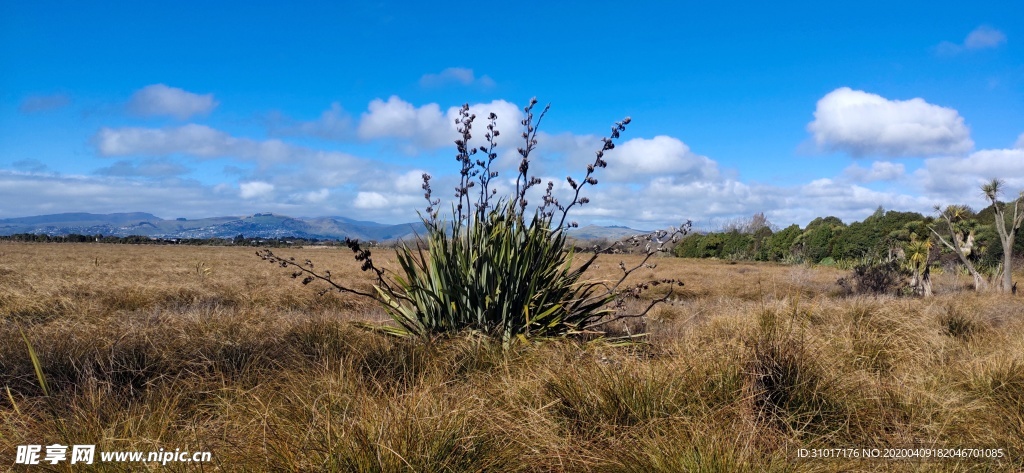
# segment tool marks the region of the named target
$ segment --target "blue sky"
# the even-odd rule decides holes
[[[64,212],[151,212],[164,218],[239,215],[270,211],[295,216],[337,215],[388,222],[412,221],[424,206],[419,175],[432,173],[435,195],[450,196],[455,177],[453,113],[465,102],[480,114],[498,113],[505,178],[514,178],[520,109],[534,96],[553,107],[544,121],[534,168],[538,176],[564,190],[565,175],[580,176],[610,125],[628,115],[633,119],[576,219],[583,223],[620,224],[649,230],[690,219],[707,228],[763,211],[776,225],[805,224],[816,216],[835,215],[847,221],[860,220],[879,207],[927,212],[936,204],[962,203],[983,206],[979,182],[1002,177],[1014,193],[1024,188],[1024,20],[1023,2],[777,2],[550,2],[413,4],[409,2],[307,3],[298,6],[267,2],[124,3],[68,4],[3,1],[0,14],[0,218]]]

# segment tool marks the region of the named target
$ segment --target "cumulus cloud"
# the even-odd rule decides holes
[[[404,170],[398,170],[382,173],[360,182],[360,188],[352,202],[355,208],[369,210],[374,209],[391,211],[393,213],[404,213],[410,217],[415,217],[415,210],[426,206],[426,202],[423,196],[422,177],[425,171],[418,169]],[[450,176],[441,176],[431,181],[432,186],[436,192],[454,187],[455,181],[449,182]]]
[[[223,159],[237,163],[225,165],[225,173],[241,181],[237,188],[240,196],[247,200],[262,197],[274,197],[278,203],[299,205],[316,203],[321,197],[325,199],[324,188],[329,192],[339,187],[374,181],[394,181],[390,167],[341,152],[320,150],[290,144],[276,139],[262,140],[234,137],[224,132],[201,125],[190,124],[184,126],[158,129],[138,128],[101,129],[92,140],[100,156],[124,156],[148,159],[139,164],[120,162],[99,171],[100,174],[114,176],[157,177],[183,170],[171,165],[179,156],[200,159]]]
[[[135,92],[130,99],[127,106],[131,113],[142,116],[169,116],[183,120],[195,115],[204,115],[209,113],[219,104],[214,98],[213,94],[197,94],[163,84],[154,84],[145,87]]]
[[[396,193],[422,193],[422,186],[423,182],[422,178],[424,171],[418,169],[414,169],[400,174],[390,181],[389,189]]]
[[[817,217],[834,215],[848,222],[865,219],[879,206],[904,210],[927,212],[936,201],[898,191],[874,190],[848,182],[825,178],[793,186],[778,186],[726,178],[719,181],[699,181],[679,183],[666,178],[654,178],[638,189],[627,189],[607,202],[602,194],[592,199],[607,210],[607,222],[630,222],[634,228],[644,228],[643,220],[651,221],[646,227],[656,227],[691,218],[698,228],[719,229],[722,223],[738,217],[748,217],[762,211],[772,221],[784,226],[794,222],[803,225]]]
[[[28,114],[45,112],[59,109],[70,105],[71,99],[69,95],[62,93],[48,95],[37,95],[26,97],[19,106],[18,111]]]
[[[274,191],[275,187],[273,184],[260,181],[254,181],[250,182],[243,182],[239,183],[240,197],[244,199],[251,199],[265,197],[269,196]]]
[[[402,138],[427,147],[438,147],[450,144],[455,138],[454,129],[447,124],[438,104],[432,103],[418,108],[396,96],[392,96],[386,101],[377,98],[369,104],[368,111],[363,113],[358,128],[358,134],[362,139]]]
[[[618,164],[614,173],[609,173],[609,179],[627,179],[643,175],[673,176],[690,180],[716,180],[719,176],[718,164],[707,157],[694,154],[685,143],[674,137],[660,135],[650,139],[636,138],[626,141],[608,153],[610,159]]]
[[[730,179],[726,179],[718,182],[704,181],[679,182],[669,178],[659,177],[651,180],[646,191],[651,198],[658,195],[665,204],[676,202],[677,213],[681,203],[687,207],[687,212],[692,212],[693,217],[698,219],[719,216],[752,214],[756,209],[775,208],[780,205],[783,193],[768,186],[753,185]]]
[[[204,125],[188,124],[183,126],[158,129],[133,127],[115,128],[103,128],[94,136],[93,141],[99,153],[103,156],[155,156],[160,157],[177,154],[181,154],[199,158],[209,158],[230,157],[267,163],[287,161],[303,150],[274,139],[262,141],[234,137],[222,131]]]
[[[353,204],[356,208],[365,209],[378,209],[388,207],[390,206],[389,200],[384,194],[377,192],[358,192]]]
[[[364,140],[385,139],[398,139],[406,144],[405,151],[411,155],[426,149],[434,149],[451,146],[459,136],[455,120],[461,107],[451,107],[443,112],[438,104],[431,103],[418,107],[394,95],[385,100],[377,99],[371,101],[366,112],[361,115],[358,127],[358,136]],[[496,126],[509,136],[511,130],[518,130],[518,124],[522,114],[517,106],[503,100],[496,100],[489,103],[470,105],[470,113],[477,115],[473,126],[475,131],[472,146],[482,146],[484,131],[487,124],[486,118],[491,111],[498,116]],[[511,144],[510,140],[502,138],[499,143]]]
[[[981,184],[995,178],[1003,179],[1010,188],[1024,189],[1024,148],[1014,149],[994,149],[980,150],[962,158],[953,157],[925,159],[925,165],[915,173],[915,177],[929,194],[947,197],[955,201],[972,197],[979,198],[977,190]]]
[[[275,114],[268,117],[268,126],[272,134],[310,136],[329,140],[346,141],[357,139],[365,141],[382,140],[391,140],[406,154],[413,155],[427,151],[451,146],[459,136],[455,122],[461,107],[450,107],[444,110],[437,102],[417,106],[396,96],[391,96],[386,100],[380,98],[372,100],[357,121],[336,102],[317,119],[309,121],[297,121]],[[518,135],[522,113],[518,106],[503,100],[495,100],[488,103],[471,104],[470,113],[475,114],[473,146],[482,146],[488,113],[495,113],[498,117],[496,127],[506,134],[498,142],[500,146],[511,146]]]
[[[1024,133],[1020,134],[1022,135],[1019,135],[1017,140],[1015,144],[1015,148],[1020,149],[1024,149]]]
[[[429,73],[424,75],[420,78],[419,83],[422,87],[429,88],[439,87],[453,84],[465,86],[476,85],[486,88],[492,87],[496,84],[489,76],[484,75],[477,78],[473,70],[468,68],[458,67],[449,67],[437,74]]]
[[[583,192],[592,202],[580,208],[571,216],[581,221],[603,225],[624,225],[640,229],[661,228],[691,219],[698,228],[719,229],[722,222],[763,212],[774,222],[785,225],[795,222],[803,225],[817,217],[834,214],[847,222],[865,219],[880,205],[886,208],[926,213],[941,200],[933,196],[918,195],[899,184],[890,189],[872,189],[856,183],[849,179],[818,179],[802,184],[783,186],[741,180],[720,169],[717,174],[697,175],[638,174],[625,181],[609,177],[610,173],[598,173],[599,185]],[[901,165],[888,163],[874,166],[873,173],[889,177],[901,170]],[[556,181],[556,194],[563,197],[565,185]],[[863,172],[870,173],[873,169],[867,168]]]
[[[364,210],[397,210],[404,214],[409,214],[410,210],[414,210],[413,205],[418,204],[416,196],[405,194],[400,194],[384,193],[373,191],[359,191],[353,201],[353,207]],[[418,197],[422,201],[422,195]]]
[[[846,222],[864,219],[880,207],[905,211],[928,212],[935,203],[933,199],[921,196],[916,196],[901,192],[875,190],[854,184],[849,184],[826,178],[822,178],[798,187],[786,200],[786,204],[772,212],[781,215],[791,215],[790,220],[805,223],[814,218],[832,215],[839,217]]]
[[[890,100],[875,94],[843,87],[831,92],[818,101],[814,115],[816,119],[806,126],[819,148],[846,152],[855,157],[878,155],[893,157],[954,155],[967,153],[974,145],[963,119],[956,110],[931,104],[920,98],[905,100]]]
[[[302,202],[314,204],[319,204],[325,202],[330,195],[330,191],[327,189],[320,189],[318,190],[295,194],[292,195],[290,201],[295,202]]]
[[[362,182],[375,179],[380,175],[388,173],[389,168],[381,163],[338,152],[306,149],[298,149],[292,154],[296,157],[283,168],[273,169],[272,175],[274,179],[294,187],[314,186],[320,188],[332,188],[356,182]]]
[[[886,161],[876,161],[871,164],[870,168],[865,168],[858,165],[854,164],[845,169],[843,175],[856,182],[865,183],[879,181],[891,181],[905,176],[905,165],[898,163],[894,163]]]
[[[936,52],[941,55],[954,55],[966,51],[995,48],[1007,42],[1007,36],[1001,31],[986,25],[983,25],[976,28],[969,33],[962,43],[956,43],[945,41],[936,46]]]

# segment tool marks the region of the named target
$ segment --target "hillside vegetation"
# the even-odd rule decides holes
[[[0,243],[0,386],[0,462],[12,466],[18,444],[96,444],[98,450],[183,450],[212,452],[213,465],[168,464],[173,470],[281,471],[1005,471],[1024,468],[1024,306],[1009,294],[971,292],[969,277],[951,271],[934,275],[935,297],[929,299],[844,295],[835,281],[848,273],[830,267],[666,258],[633,274],[629,283],[676,277],[687,284],[669,301],[643,318],[616,325],[615,334],[648,332],[647,342],[627,347],[568,339],[506,348],[486,338],[464,332],[426,344],[381,335],[355,327],[352,321],[389,321],[377,304],[293,281],[243,248]],[[884,461],[799,459],[799,448],[1003,448],[1004,458]],[[293,249],[289,254],[335,271],[333,277],[349,286],[369,289],[372,280],[358,270],[346,249]],[[615,278],[620,261],[639,262],[639,256],[601,255],[587,272],[587,278]],[[92,466],[99,471],[137,470],[139,465],[110,463]],[[30,355],[29,344],[37,356],[47,390],[43,390]],[[395,265],[394,254],[378,253],[379,265]]]
[[[807,262],[817,264],[851,266],[859,261],[884,259],[903,252],[905,247],[915,240],[928,240],[934,238],[929,227],[934,227],[946,238],[951,239],[936,217],[913,212],[879,209],[875,213],[862,221],[847,224],[833,216],[815,218],[803,228],[795,224],[781,229],[774,226],[761,214],[729,224],[720,231],[691,235],[675,248],[675,254],[682,257],[789,262]],[[975,243],[970,258],[979,268],[991,272],[1002,262],[1003,252],[996,228],[993,207],[989,206],[977,212],[964,206],[964,214],[956,226],[958,231],[971,235]],[[958,266],[957,255],[937,244],[932,246],[928,260],[933,266],[950,268]],[[1024,254],[1024,231],[1015,234],[1013,255]]]

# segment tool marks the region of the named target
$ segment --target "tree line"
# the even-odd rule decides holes
[[[945,208],[936,207],[936,215],[928,216],[915,212],[888,211],[880,207],[870,216],[862,221],[848,224],[834,216],[816,218],[803,228],[795,224],[782,229],[772,225],[761,212],[748,219],[732,223],[721,231],[689,235],[674,248],[674,254],[681,257],[807,263],[852,268],[899,261],[916,283],[927,282],[929,268],[936,266],[963,267],[974,278],[976,291],[989,288],[989,281],[1000,291],[1013,291],[1012,270],[1014,258],[1024,255],[1024,233],[1017,231],[1024,220],[1024,193],[1009,203],[998,200],[1004,184],[998,180],[993,180],[981,187],[990,204],[977,211],[965,205],[951,205]]]

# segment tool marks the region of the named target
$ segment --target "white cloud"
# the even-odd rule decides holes
[[[465,86],[476,85],[486,88],[492,87],[496,84],[489,76],[484,75],[477,78],[473,70],[468,68],[458,67],[450,67],[436,74],[429,73],[422,76],[419,82],[422,87],[429,88],[439,87],[451,84],[456,84]]]
[[[1020,149],[1024,149],[1024,133],[1021,133],[1018,137],[1018,138],[1015,144],[1015,148]]]
[[[880,181],[891,181],[905,176],[905,165],[898,163],[894,163],[886,161],[877,161],[872,163],[870,168],[865,168],[858,165],[854,164],[845,169],[843,175],[856,182],[862,183]]]
[[[318,150],[290,144],[276,139],[260,140],[234,137],[224,132],[201,125],[189,124],[178,127],[159,129],[135,128],[101,129],[93,139],[99,153],[104,156],[156,157],[161,159],[144,161],[142,165],[121,162],[99,172],[109,175],[138,176],[159,171],[152,163],[170,163],[168,156],[180,155],[203,159],[223,158],[229,160],[255,163],[256,167],[228,165],[239,180],[237,195],[246,200],[257,199],[272,201],[284,206],[283,211],[299,206],[322,204],[340,187],[354,185],[361,187],[373,182],[382,182],[382,189],[395,190],[396,183],[404,189],[409,178],[378,162],[358,158],[342,152]],[[323,216],[324,208],[304,213]],[[352,198],[343,191],[338,198],[342,200]],[[164,172],[174,171],[164,165]]]
[[[1006,35],[1001,31],[986,25],[983,25],[976,28],[969,33],[962,43],[956,43],[945,41],[936,46],[935,51],[941,55],[954,55],[965,51],[995,48],[1005,43],[1007,39]]]
[[[367,140],[397,138],[407,144],[406,153],[415,154],[425,149],[433,149],[453,146],[454,141],[459,138],[456,121],[460,107],[450,107],[444,113],[438,104],[432,103],[417,107],[396,96],[392,96],[386,101],[377,98],[369,103],[368,110],[361,115],[358,127],[358,137]],[[475,104],[470,106],[470,113],[477,116],[474,122],[472,146],[482,146],[487,123],[486,117],[493,112],[498,116],[496,125],[504,137],[498,140],[500,145],[509,146],[519,130],[519,121],[522,115],[517,106],[503,100],[497,100],[484,104]]]
[[[130,179],[119,177],[104,177],[37,175],[18,174],[0,170],[0,201],[9,204],[0,206],[0,218],[67,212],[84,212],[107,213],[134,211],[143,211],[170,218],[181,216],[188,217],[208,217],[218,215],[240,215],[253,212],[242,206],[230,196],[219,193],[213,189],[188,180],[166,180],[155,186],[151,181]],[[211,209],[211,202],[216,202],[216,206]]]
[[[154,156],[162,156],[178,153],[187,154],[198,157],[218,157],[229,154],[229,149],[236,145],[238,141],[225,133],[203,125],[189,124],[179,127],[160,129],[129,127],[115,129],[103,127],[94,138],[98,151],[105,156],[147,155]]]
[[[330,189],[313,187],[312,183],[301,187],[284,187],[265,180],[245,180],[239,183],[202,184],[193,180],[173,178],[163,179],[155,186],[153,180],[119,176],[69,176],[32,174],[0,169],[0,203],[0,218],[17,217],[66,212],[83,212],[106,213],[133,211],[149,212],[164,218],[186,217],[193,218],[233,215],[250,215],[256,212],[271,212],[294,216],[313,216],[340,215],[360,220],[370,220],[385,223],[399,223],[416,221],[415,207],[421,207],[422,195],[406,196],[398,199],[388,196],[389,201],[395,204],[395,208],[373,209],[359,209],[351,206],[356,192],[342,188]]]
[[[979,150],[963,158],[948,157],[925,160],[925,165],[915,173],[916,180],[922,183],[925,190],[932,195],[941,196],[952,201],[963,201],[973,198],[980,202],[979,188],[981,184],[995,178],[1003,179],[1010,188],[1024,189],[1024,149],[997,149]]]
[[[358,192],[353,204],[356,208],[365,209],[378,209],[385,208],[390,206],[388,198],[381,193],[377,192]]]
[[[163,157],[176,154],[181,154],[199,158],[232,158],[259,162],[264,165],[293,161],[303,156],[311,154],[312,150],[287,144],[279,140],[273,139],[260,141],[246,138],[236,138],[224,132],[202,125],[188,124],[178,127],[157,129],[132,127],[118,128],[103,128],[94,136],[93,141],[99,153],[103,156],[150,156]]]
[[[453,127],[448,125],[437,103],[428,104],[418,108],[396,96],[392,96],[386,101],[376,99],[370,102],[367,112],[363,112],[358,128],[358,135],[364,139],[401,138],[426,147],[438,147],[451,144],[456,135]]]
[[[276,168],[272,170],[273,177],[295,187],[315,186],[319,188],[325,187],[331,188],[355,182],[362,182],[386,173],[389,169],[380,163],[356,157],[341,152],[318,151],[300,148],[294,153],[295,157],[287,166]]]
[[[269,126],[273,134],[312,136],[325,139],[347,141],[356,138],[363,140],[396,140],[398,147],[407,154],[414,155],[427,150],[453,146],[454,142],[459,136],[455,122],[461,107],[450,107],[444,111],[436,102],[417,107],[395,95],[386,100],[378,99],[371,101],[356,123],[339,103],[334,103],[315,120],[298,122],[276,115],[269,116]],[[495,125],[507,136],[498,141],[500,145],[511,144],[511,139],[518,135],[522,113],[516,105],[502,100],[497,100],[487,103],[470,105],[470,113],[476,114],[472,145],[481,147],[487,124],[486,118],[491,111],[499,117]]]
[[[244,199],[251,199],[265,197],[269,196],[274,191],[275,187],[273,184],[259,181],[254,181],[250,182],[245,182],[239,183],[240,192],[239,193],[240,197]]]
[[[717,163],[707,157],[694,154],[685,143],[674,137],[660,135],[651,139],[637,138],[628,140],[607,153],[610,168],[615,163],[614,172],[609,172],[609,179],[623,180],[642,175],[666,175],[675,176],[689,180],[717,180],[719,173]]]
[[[889,209],[927,213],[936,202],[926,197],[912,195],[901,192],[875,190],[854,184],[843,183],[832,179],[821,178],[792,190],[784,205],[770,213],[782,217],[779,221],[793,221],[805,223],[814,218],[832,215],[840,218],[847,223],[865,218],[880,206]]]
[[[601,149],[602,143],[601,138],[593,134],[581,135],[567,132],[552,134],[541,130],[538,134],[538,144],[537,149],[541,159],[552,158],[571,163],[575,166],[593,162],[596,151]],[[516,134],[513,138],[518,140],[522,134]],[[517,147],[522,146],[521,142],[517,143]]]
[[[414,169],[406,172],[398,176],[392,182],[392,191],[399,193],[416,193],[422,191],[422,186],[423,182],[422,177],[424,171],[418,169]]]
[[[417,204],[417,196],[405,194],[382,193],[374,191],[359,191],[353,201],[353,207],[364,210],[375,210],[398,211],[398,213],[407,215],[414,214],[416,209],[413,205]],[[423,196],[418,196],[421,201]]]
[[[844,151],[855,157],[870,155],[880,155],[892,157],[954,155],[968,153],[974,144],[962,117],[953,109],[930,104],[920,98],[905,100],[889,100],[878,95],[843,87],[831,92],[818,101],[814,119],[807,127],[819,148]]]
[[[805,184],[785,187],[725,179],[718,182],[702,181],[678,183],[665,178],[655,178],[639,189],[626,188],[606,200],[604,192],[591,198],[596,204],[602,206],[608,216],[605,221],[609,223],[626,222],[635,228],[652,228],[691,218],[699,228],[713,229],[720,228],[722,223],[738,217],[747,217],[763,211],[770,220],[784,226],[794,222],[803,225],[817,217],[835,215],[847,222],[867,218],[879,205],[892,209],[928,212],[935,201],[931,199],[896,191],[878,191],[846,182],[830,179],[818,179]],[[651,222],[645,225],[644,220]]]
[[[494,100],[488,103],[470,104],[469,113],[476,116],[473,125],[470,146],[475,147],[481,147],[486,145],[485,136],[489,122],[487,118],[491,112],[496,114],[495,129],[499,131],[499,136],[494,140],[498,144],[496,151],[499,157],[494,165],[501,169],[508,169],[517,168],[520,158],[515,149],[524,145],[524,141],[521,137],[523,128],[520,122],[524,116],[520,108],[515,104],[502,100]],[[460,107],[450,107],[446,113],[447,122],[451,128],[454,137],[459,137],[455,120],[459,115]],[[445,146],[454,149],[454,139],[445,143]]]
[[[214,98],[213,94],[197,94],[162,84],[153,84],[140,89],[133,94],[128,103],[128,110],[136,115],[147,116],[171,116],[183,121],[194,115],[204,115],[209,113],[219,104]]]
[[[384,210],[393,215],[403,215],[407,221],[415,220],[417,211],[426,207],[426,201],[423,196],[422,181],[423,170],[416,169],[408,170],[397,169],[384,172],[379,172],[358,182],[358,192],[350,199],[354,208],[365,210]],[[436,198],[442,195],[446,197],[450,194],[449,189],[454,188],[455,182],[448,182],[451,176],[441,176],[431,181]]]
[[[329,189],[324,188],[312,191],[293,194],[289,197],[289,202],[294,203],[301,203],[320,204],[326,202],[331,193],[330,193]]]
[[[804,225],[816,217],[835,215],[847,222],[865,219],[880,205],[886,208],[926,213],[941,200],[933,196],[918,195],[902,186],[898,177],[892,189],[872,189],[854,183],[849,179],[818,179],[801,185],[779,186],[754,182],[744,182],[719,172],[718,176],[680,178],[672,175],[638,175],[627,181],[612,179],[600,172],[596,175],[601,182],[595,188],[587,188],[584,194],[592,201],[572,214],[571,218],[594,223],[624,225],[640,229],[660,228],[690,219],[700,228],[714,229],[720,227],[722,222],[763,212],[774,222],[785,225],[794,222]],[[887,177],[895,175],[902,165],[886,163],[874,167],[874,172]],[[556,192],[565,190],[560,182],[556,187]]]
[[[774,208],[781,204],[781,194],[769,187],[752,185],[730,179],[718,182],[704,181],[679,182],[669,178],[659,177],[651,180],[645,192],[650,203],[636,207],[641,209],[664,205],[678,214],[691,213],[687,218],[706,218],[714,216],[740,215],[751,214],[759,209]],[[655,199],[661,200],[662,204],[654,204]]]

